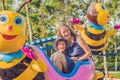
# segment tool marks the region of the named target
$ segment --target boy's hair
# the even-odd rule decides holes
[[[66,48],[68,46],[67,42],[64,38],[60,37],[58,37],[55,41],[53,47],[55,50],[58,50],[57,45],[58,47],[58,43],[61,41],[64,41],[66,45]]]

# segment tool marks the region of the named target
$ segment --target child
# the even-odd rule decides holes
[[[65,39],[61,37],[59,37],[55,40],[54,45],[54,49],[57,50],[54,54],[51,55],[51,58],[50,58],[53,63],[58,69],[59,70],[64,73],[67,73],[67,64],[65,56],[65,52],[67,45],[67,43]]]

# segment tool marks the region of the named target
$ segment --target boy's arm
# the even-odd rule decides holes
[[[50,60],[53,62],[55,55],[55,53],[51,55]]]
[[[63,59],[62,62],[63,60],[62,64],[63,62],[62,66],[63,64],[63,68],[67,74],[67,64],[66,60],[64,61]]]

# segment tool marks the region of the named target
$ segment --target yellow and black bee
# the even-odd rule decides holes
[[[27,56],[21,51],[21,47],[24,46],[26,39],[26,27],[24,19],[22,15],[21,15],[17,12],[10,11],[6,10],[2,10],[4,11],[0,11],[0,78],[2,78],[2,80],[43,80],[43,78],[41,78],[42,73],[41,75],[39,72],[44,72],[46,69],[44,62],[39,58],[36,59],[36,60],[25,57]],[[26,2],[24,4],[29,2],[31,0],[26,0]],[[41,65],[42,67],[44,64],[44,68],[41,69]]]
[[[81,34],[81,35],[89,46],[93,53],[94,52],[99,52],[104,50],[104,48],[105,50],[108,44],[108,35],[114,34],[116,31],[117,30],[105,30],[104,25],[108,23],[109,18],[109,14],[108,12],[102,3],[94,3],[90,5],[87,12],[87,17],[88,21],[85,25],[84,23],[84,26],[77,26],[79,25],[75,24],[74,28],[78,30],[80,30]]]

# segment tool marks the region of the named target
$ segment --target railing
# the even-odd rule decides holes
[[[52,42],[58,37],[54,36],[51,36],[51,37],[39,39],[40,40],[36,40],[29,42],[25,43],[28,44],[39,45],[43,45],[39,47],[42,49],[43,50],[48,50],[53,49],[53,45],[51,45],[47,46],[46,43],[51,42]],[[100,53],[99,55],[99,53],[95,54],[92,55],[103,56],[116,56],[118,54],[114,52],[109,52],[111,53],[104,54]],[[120,49],[120,45],[117,49],[119,50]]]
[[[49,46],[51,45],[47,46],[46,47],[46,43],[51,42],[52,42],[58,37],[54,36],[52,36],[50,37],[41,39],[32,41],[31,42],[27,42],[26,45],[29,44],[37,45],[39,44],[43,45],[39,47],[43,50],[48,50],[53,49],[53,45]]]
[[[29,42],[25,43],[28,44],[39,45],[42,50],[48,50],[53,49],[53,45],[51,45],[47,46],[46,43],[50,42],[54,42],[54,40],[58,37],[56,36],[51,36],[51,37],[39,39],[40,40],[36,40]],[[102,56],[116,56],[118,54],[114,52],[111,52],[106,54],[99,53],[95,54],[93,52],[93,55]],[[116,49],[120,50],[120,46]],[[40,46],[41,45],[43,46]]]

